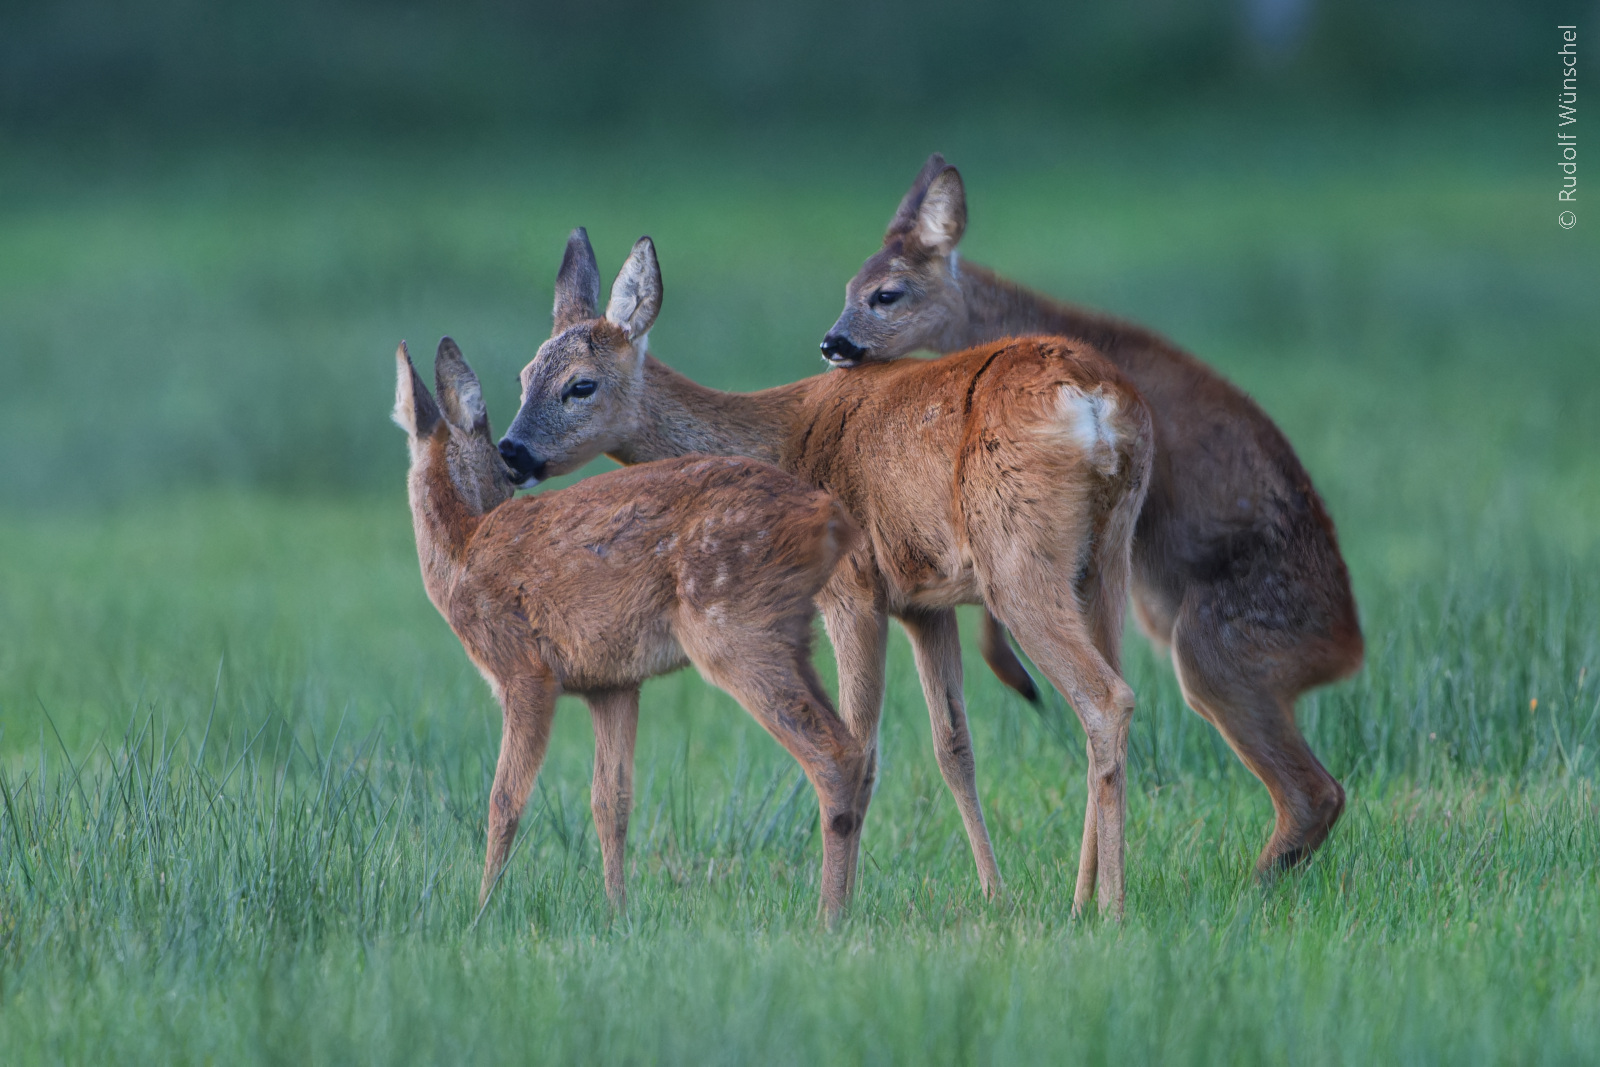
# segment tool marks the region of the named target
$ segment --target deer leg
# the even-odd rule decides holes
[[[1001,574],[985,581],[990,607],[1018,639],[1031,659],[1069,700],[1088,737],[1089,795],[1084,841],[1088,844],[1091,813],[1094,827],[1093,877],[1100,913],[1121,916],[1124,904],[1126,761],[1128,735],[1135,703],[1132,691],[1104,659],[1093,640],[1069,584],[1031,573]],[[1086,904],[1089,860],[1080,855],[1079,891],[1084,893],[1074,910]]]
[[[1086,742],[1086,751],[1089,765],[1084,827],[1080,851],[1079,873],[1075,889],[1073,909],[1074,914],[1080,914],[1095,893],[1098,868],[1098,821],[1096,815],[1096,784],[1094,772],[1093,749]]]
[[[1083,706],[1091,710],[1080,716],[1088,733],[1093,783],[1090,793],[1094,801],[1097,837],[1097,903],[1102,916],[1109,913],[1120,919],[1124,911],[1125,880],[1126,757],[1129,731],[1135,703],[1133,692],[1117,675],[1102,663],[1083,672],[1087,676],[1065,688],[1075,707]]]
[[[875,780],[877,738],[884,696],[888,617],[879,597],[854,589],[847,593],[838,593],[831,582],[818,599],[826,631],[835,653],[839,679],[839,713],[867,754],[869,760],[867,786],[869,793]]]
[[[1275,810],[1275,827],[1256,864],[1259,877],[1294,865],[1312,853],[1325,839],[1344,808],[1345,791],[1314,755],[1294,720],[1294,702],[1301,688],[1294,680],[1305,668],[1280,652],[1255,647],[1240,648],[1237,633],[1230,648],[1204,622],[1193,594],[1186,598],[1173,631],[1172,660],[1187,704],[1216,727],[1247,768],[1267,787]]]
[[[1011,646],[1004,626],[991,614],[985,612],[982,628],[980,632],[980,651],[986,663],[1001,682],[1018,693],[1031,703],[1038,705],[1041,696],[1035,682]]]
[[[1125,897],[1125,828],[1127,743],[1135,701],[1131,689],[1104,662],[1085,635],[1077,635],[1029,652],[1036,663],[1054,661],[1045,674],[1068,697],[1086,732],[1089,762],[1084,844],[1089,845],[1091,817],[1093,821],[1093,857],[1080,854],[1079,886],[1075,894],[1075,913],[1086,907],[1089,888],[1094,887],[1100,914],[1122,917]]]
[[[545,675],[512,678],[503,688],[501,695],[503,714],[502,740],[490,798],[486,858],[479,899],[480,907],[485,903],[513,843],[523,809],[546,752],[557,692],[553,679]]]
[[[632,780],[638,717],[639,689],[631,688],[589,696],[587,700],[591,712],[595,735],[595,755],[591,807],[602,851],[606,892],[613,909],[618,912],[625,910],[626,898],[624,859],[626,839],[632,800]]]
[[[857,738],[875,748],[884,695],[887,636],[887,612],[869,600],[829,596],[825,593],[819,602],[826,630],[836,655],[840,680],[841,715]]]
[[[1175,624],[1175,610],[1166,603],[1164,599],[1135,583],[1133,587],[1132,603],[1134,618],[1139,629],[1149,641],[1159,657],[1166,657],[1170,651],[1173,628]]]
[[[981,806],[975,778],[975,761],[962,689],[963,677],[958,629],[954,609],[907,613],[901,620],[910,638],[931,721],[936,758],[947,786],[957,802],[985,896],[994,899],[1003,893],[1003,884]]]
[[[824,851],[821,884],[821,905],[831,926],[841,918],[853,891],[862,826],[870,794],[871,751],[834,711],[808,660],[808,648],[777,640],[741,639],[736,647],[712,647],[697,634],[684,633],[680,639],[686,653],[705,678],[731,694],[800,764],[818,796]]]

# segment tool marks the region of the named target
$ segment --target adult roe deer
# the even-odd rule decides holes
[[[1260,875],[1296,863],[1321,845],[1344,808],[1344,791],[1311,751],[1295,721],[1295,703],[1303,691],[1347,677],[1361,667],[1364,645],[1348,574],[1330,516],[1286,437],[1247,395],[1188,353],[1147,329],[1041,296],[957,255],[968,212],[960,174],[934,153],[899,206],[880,248],[847,284],[846,307],[820,346],[828,360],[843,368],[878,364],[923,348],[942,354],[1016,334],[1048,333],[1080,338],[1099,350],[1139,388],[1154,414],[1156,463],[1133,543],[1133,599],[1140,628],[1171,659],[1188,705],[1216,727],[1245,764],[1268,788],[1275,810],[1275,828],[1257,863]]]
[[[1082,343],[1054,338],[1010,340],[932,362],[912,361],[817,377],[750,395],[713,391],[674,373],[647,353],[647,335],[662,301],[659,266],[649,237],[638,240],[613,287],[605,317],[598,316],[599,274],[587,236],[581,228],[570,237],[556,285],[553,333],[522,372],[522,407],[500,446],[508,465],[523,484],[576,469],[603,451],[626,465],[694,452],[741,455],[768,461],[837,496],[864,532],[818,598],[840,668],[840,709],[858,738],[875,757],[889,614],[900,619],[911,639],[931,718],[941,773],[957,799],[985,892],[998,893],[1002,885],[978,797],[963,695],[955,605],[980,602],[1007,624],[1055,685],[1067,694],[1089,737],[1089,797],[1074,908],[1081,909],[1097,886],[1100,909],[1122,912],[1126,743],[1135,698],[1117,673],[1132,529],[1145,490],[1151,453],[1149,415],[1128,380]]]
[[[835,713],[809,661],[815,596],[858,533],[839,503],[766,464],[728,457],[686,457],[605,474],[560,491],[518,499],[490,431],[478,381],[448,337],[435,357],[437,404],[416,374],[403,343],[397,354],[396,420],[409,435],[411,462],[407,484],[425,590],[493,690],[503,709],[503,736],[491,796],[481,906],[499,876],[546,747],[558,694],[582,695],[591,709],[596,739],[592,808],[601,844],[607,895],[619,909],[625,902],[624,855],[641,682],[692,662],[707,679],[730,693],[800,762],[818,795],[824,845],[821,899],[831,921],[839,915],[852,889],[868,786],[866,752]]]

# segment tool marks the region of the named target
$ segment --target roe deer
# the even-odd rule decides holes
[[[730,693],[800,762],[818,795],[824,846],[821,898],[831,922],[838,916],[852,890],[862,821],[868,799],[868,754],[835,712],[812,670],[810,653],[814,598],[858,536],[851,518],[827,495],[764,463],[720,457],[688,457],[601,475],[562,491],[512,500],[513,485],[492,438],[478,381],[448,337],[440,343],[435,365],[437,404],[417,376],[404,345],[398,350],[396,420],[410,437],[409,500],[426,591],[493,690],[503,709],[503,737],[491,794],[481,904],[486,901],[512,844],[523,807],[544,757],[558,694],[580,694],[591,708],[596,739],[592,808],[602,849],[607,894],[619,909],[625,903],[624,855],[641,682],[692,662],[708,680]]]
[[[864,532],[818,598],[839,663],[841,711],[874,760],[883,692],[887,616],[899,617],[911,640],[928,704],[941,771],[958,802],[985,892],[998,894],[1002,885],[980,805],[963,695],[955,605],[979,602],[1013,628],[1024,648],[1070,700],[1089,737],[1089,817],[1074,905],[1083,908],[1101,871],[1098,900],[1102,911],[1122,912],[1125,745],[1135,697],[1117,673],[1133,523],[1141,505],[1151,454],[1149,418],[1142,400],[1123,376],[1081,342],[1046,337],[993,344],[934,362],[908,361],[848,374],[827,374],[754,394],[721,393],[688,381],[647,354],[647,334],[660,308],[662,280],[650,238],[639,239],[615,283],[604,317],[597,316],[600,278],[586,233],[572,233],[556,284],[553,333],[522,372],[522,406],[500,447],[515,477],[524,484],[578,468],[603,451],[627,465],[695,452],[742,455],[768,461],[837,496]]]
[[[928,161],[890,223],[884,243],[847,284],[845,309],[821,344],[826,357],[841,368],[880,363],[923,348],[942,354],[1012,335],[1047,333],[1080,338],[1098,349],[1138,387],[1154,414],[1156,453],[1151,483],[1133,538],[1133,597],[1138,625],[1162,652],[1169,651],[1187,704],[1216,727],[1248,768],[1267,786],[1275,809],[1275,828],[1257,863],[1260,875],[1295,864],[1321,845],[1344,808],[1344,790],[1317,759],[1297,727],[1294,707],[1301,692],[1351,675],[1361,666],[1364,645],[1347,570],[1327,510],[1285,436],[1247,395],[1173,343],[1141,327],[1043,297],[957,256],[968,213],[960,174],[936,153]]]

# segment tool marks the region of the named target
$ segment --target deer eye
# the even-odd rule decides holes
[[[899,300],[905,293],[900,290],[880,289],[873,294],[871,302],[878,306],[887,306],[892,304]]]
[[[579,379],[569,383],[563,393],[562,400],[576,398],[581,399],[591,397],[597,389],[597,383],[587,379]]]

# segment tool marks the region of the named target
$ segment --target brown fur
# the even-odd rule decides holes
[[[1147,636],[1170,653],[1188,704],[1218,728],[1248,768],[1268,787],[1276,811],[1276,826],[1258,861],[1261,874],[1293,864],[1320,846],[1344,808],[1344,791],[1314,756],[1295,723],[1294,708],[1300,693],[1355,673],[1363,659],[1363,642],[1349,578],[1330,516],[1286,437],[1249,397],[1191,355],[1149,330],[1039,295],[958,257],[956,251],[967,217],[960,175],[935,154],[905,197],[880,248],[848,284],[845,309],[822,345],[829,358],[844,366],[881,363],[922,348],[946,353],[1011,335],[1045,333],[1081,338],[1099,350],[1138,386],[1154,414],[1156,453],[1151,483],[1134,537],[1133,590],[1136,617]]]
[[[953,608],[979,602],[1007,624],[1054,683],[1068,694],[1090,737],[1092,802],[1102,814],[1080,860],[1081,869],[1099,869],[1101,908],[1121,910],[1125,752],[1134,696],[1116,673],[1133,523],[1142,501],[1151,451],[1149,417],[1133,386],[1086,345],[1057,338],[1010,339],[931,362],[910,361],[819,377],[754,394],[722,393],[694,384],[645,354],[642,331],[623,341],[611,317],[582,319],[561,301],[568,287],[557,281],[556,333],[523,372],[523,407],[501,446],[529,468],[554,473],[575,469],[603,450],[630,465],[696,451],[745,455],[767,460],[836,495],[865,534],[820,593],[824,620],[839,660],[842,712],[860,741],[874,749],[882,700],[887,617],[898,616],[912,639],[929,707],[941,770],[958,801],[986,891],[1002,886],[977,796]],[[660,280],[652,244],[641,239],[617,283],[641,273]],[[569,245],[568,261],[593,255],[581,230]],[[576,380],[597,383],[592,397],[575,402],[568,391]],[[1078,886],[1080,907],[1096,889],[1092,876]]]
[[[544,756],[557,696],[579,694],[590,704],[597,739],[592,806],[603,853],[607,893],[620,908],[625,898],[623,865],[640,683],[693,662],[707,679],[730,693],[800,761],[818,794],[824,842],[822,901],[830,918],[838,915],[851,891],[867,794],[867,754],[835,712],[811,668],[810,645],[815,596],[858,534],[838,502],[769,465],[736,458],[691,456],[600,475],[569,489],[518,499],[490,434],[476,380],[448,338],[437,359],[440,400],[436,408],[402,348],[397,355],[399,380],[396,418],[411,435],[410,499],[425,588],[502,704],[505,725],[488,818],[488,843],[480,900],[486,900],[512,845],[522,809]]]

